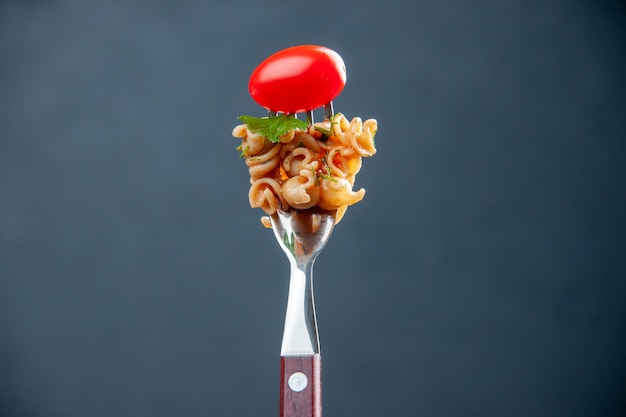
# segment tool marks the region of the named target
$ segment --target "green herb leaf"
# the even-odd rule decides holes
[[[320,178],[328,180],[335,182],[337,182],[337,179],[332,177],[331,174],[331,170],[326,159],[326,157],[322,157],[322,162],[324,167],[325,173],[320,173],[319,176]]]
[[[335,119],[339,113],[335,113],[337,114],[332,115],[329,121],[330,121],[330,128],[328,129],[318,126],[314,126],[314,129],[319,132],[326,136],[326,139],[331,137],[333,134],[333,126],[336,122],[335,123]]]
[[[295,254],[295,236],[293,232],[291,234],[287,234],[286,230],[283,233],[283,242],[286,248],[293,254]]]
[[[314,126],[314,129],[319,132],[328,137],[332,136],[332,135],[331,131],[322,127],[316,126]]]
[[[238,117],[238,119],[245,123],[250,131],[266,137],[273,143],[279,142],[279,137],[294,129],[300,129],[305,130],[308,126],[306,122],[298,119],[295,116],[286,114],[282,114],[274,117],[265,117],[261,118],[243,115]]]

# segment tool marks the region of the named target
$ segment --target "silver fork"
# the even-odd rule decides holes
[[[321,358],[314,302],[312,269],[316,258],[328,241],[335,224],[335,212],[312,208],[313,209],[279,211],[270,217],[275,237],[290,261],[290,279],[287,308],[281,351],[280,417],[322,417],[321,398]]]

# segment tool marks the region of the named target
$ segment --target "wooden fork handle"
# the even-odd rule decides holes
[[[303,356],[281,356],[281,363],[280,417],[322,417],[321,388],[321,356],[318,354]]]

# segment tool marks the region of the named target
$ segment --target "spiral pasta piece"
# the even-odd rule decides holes
[[[373,119],[368,119],[364,124],[361,118],[357,117],[353,118],[350,122],[339,112],[336,117],[337,120],[332,123],[332,129],[333,135],[337,136],[344,146],[352,148],[363,157],[367,157],[372,156],[377,152],[374,144],[374,137],[377,131],[377,121]]]
[[[298,147],[286,155],[282,162],[282,168],[289,177],[293,177],[299,175],[302,170],[314,170],[318,169],[319,163],[315,160],[316,154],[309,149],[302,147]]]
[[[246,155],[255,155],[261,152],[266,145],[267,147],[267,139],[263,136],[256,134],[249,130],[245,124],[238,126],[234,128],[233,132],[233,136],[242,139],[241,148]]]
[[[354,176],[360,171],[362,164],[362,159],[360,155],[351,148],[337,147],[330,150],[326,159],[330,170],[331,175],[344,178],[348,176]]]
[[[362,200],[365,194],[365,189],[362,188],[356,192],[352,190],[352,184],[346,179],[341,178],[334,180],[329,180],[325,179],[321,181],[320,190],[321,195],[319,207],[328,210],[333,210],[343,206],[350,206]]]
[[[246,158],[246,164],[249,168],[250,177],[255,180],[269,175],[280,163],[279,153],[281,146],[280,144],[276,144],[265,153]]]
[[[318,205],[320,198],[320,188],[317,184],[317,180],[315,175],[315,171],[303,169],[299,175],[295,176],[283,183],[282,188],[283,197],[289,206],[298,209],[307,209]]]
[[[269,178],[263,178],[253,182],[249,191],[249,203],[252,208],[261,208],[266,214],[273,214],[279,209],[284,201],[281,192],[281,185],[276,180]]]

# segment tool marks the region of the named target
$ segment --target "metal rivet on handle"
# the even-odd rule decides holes
[[[308,383],[307,377],[304,373],[300,372],[295,372],[289,377],[288,381],[288,385],[291,390],[295,392],[299,392],[303,391],[306,387]]]

